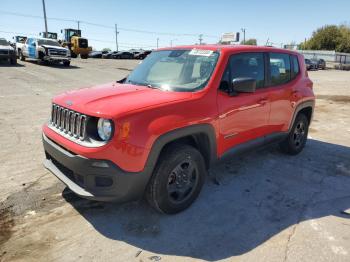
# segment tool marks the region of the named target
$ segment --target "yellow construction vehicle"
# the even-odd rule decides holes
[[[79,54],[82,59],[86,59],[88,58],[88,54],[92,51],[92,48],[88,46],[88,39],[81,37],[81,30],[77,29],[64,29],[60,31],[63,35],[63,39],[61,41],[61,45],[64,47],[68,47],[71,53],[71,58],[76,58]]]

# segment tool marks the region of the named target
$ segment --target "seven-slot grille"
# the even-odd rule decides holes
[[[55,104],[52,105],[51,121],[51,125],[57,129],[73,137],[81,140],[85,140],[86,134],[87,116],[77,112],[65,108]]]
[[[53,49],[49,49],[49,55],[56,56],[65,56],[67,55],[67,51],[65,50]]]

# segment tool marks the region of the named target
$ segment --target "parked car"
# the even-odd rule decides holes
[[[19,54],[20,54],[27,39],[27,37],[25,36],[15,36],[13,37],[15,44],[15,48],[18,59],[19,58]]]
[[[309,70],[316,70],[318,69],[318,65],[317,62],[314,61],[309,59],[305,59],[306,69]]]
[[[155,50],[125,78],[117,82],[103,85],[98,88],[82,89],[64,93],[53,98],[51,118],[43,127],[43,144],[46,158],[44,165],[74,192],[82,197],[95,200],[123,202],[138,199],[144,196],[156,210],[170,214],[179,212],[189,207],[199,195],[209,168],[218,161],[230,159],[240,152],[277,141],[283,152],[292,155],[300,153],[305,146],[313,113],[315,101],[312,82],[308,76],[303,56],[297,52],[275,48],[250,46],[194,45]]]
[[[21,61],[25,61],[27,59],[34,60],[40,63],[47,63],[51,62],[54,63],[58,63],[62,62],[64,66],[69,66],[71,57],[70,52],[68,48],[61,47],[58,41],[53,39],[45,38],[27,38],[22,50],[21,49],[20,57]]]
[[[126,51],[122,51],[117,53],[112,54],[112,58],[117,59],[133,59],[133,57],[134,57],[132,53]]]
[[[102,54],[102,58],[107,59],[111,59],[112,57],[112,55],[114,55],[118,53],[117,51],[109,51],[109,52]]]
[[[0,38],[0,60],[5,60],[9,61],[13,65],[17,63],[17,59],[16,55],[15,48],[11,46],[9,42],[4,38]]]
[[[139,53],[135,55],[134,54],[134,59],[144,59],[153,51],[144,51]]]
[[[317,61],[317,65],[318,69],[320,69],[325,70],[326,68],[326,61],[323,59],[318,59]]]
[[[88,57],[93,58],[102,58],[102,54],[103,55],[101,51],[93,51],[89,53]]]

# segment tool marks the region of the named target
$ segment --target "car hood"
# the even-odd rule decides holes
[[[45,45],[41,45],[42,47],[55,49],[62,50],[66,50],[68,49],[63,47],[57,46]]]
[[[144,86],[140,86],[125,84],[110,83],[108,84],[81,89],[64,93],[55,97],[52,102],[67,108],[89,115],[100,117],[112,118],[119,117],[136,110],[148,107],[153,107],[173,102],[187,99],[192,97],[192,93],[188,92],[172,92],[149,88]]]

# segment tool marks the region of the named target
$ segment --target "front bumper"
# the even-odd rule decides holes
[[[16,59],[14,58],[16,58],[16,54],[15,53],[12,53],[8,54],[0,54],[0,60]]]
[[[122,170],[112,162],[107,160],[102,160],[90,159],[73,153],[60,146],[43,134],[43,142],[46,158],[43,165],[70,188],[74,192],[78,195],[84,198],[100,201],[126,202],[138,199],[142,197],[150,176],[146,171],[136,173],[126,172]]]
[[[57,62],[70,61],[71,59],[71,57],[62,57],[56,56],[58,57],[54,56],[44,56],[43,60],[53,62]]]

